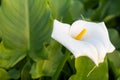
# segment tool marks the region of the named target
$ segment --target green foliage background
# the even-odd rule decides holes
[[[0,10],[0,80],[55,80],[120,80],[120,35],[119,37],[120,31],[120,4],[119,6],[120,0],[1,0],[0,5],[1,3]],[[97,67],[89,74],[89,73],[93,68],[96,65],[87,57],[80,57],[76,59],[71,54],[68,50],[58,43],[51,38],[51,34],[53,26],[53,20],[56,19],[62,22],[65,22],[70,24],[76,20],[81,19],[98,22],[104,21],[108,29],[110,38],[116,49],[113,53],[107,55],[105,59],[104,63],[102,63]]]

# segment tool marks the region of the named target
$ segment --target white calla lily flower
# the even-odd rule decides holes
[[[52,34],[52,38],[59,42],[60,43],[64,46],[70,51],[72,52],[75,57],[76,58],[80,56],[87,56],[91,59],[92,59],[94,63],[98,66],[99,63],[103,62],[105,57],[107,53],[110,53],[114,51],[115,49],[115,47],[114,47],[109,39],[109,37],[107,29],[104,23],[104,22],[99,23],[89,22],[81,20],[76,21],[71,25],[59,22],[60,21],[54,20],[54,25]]]

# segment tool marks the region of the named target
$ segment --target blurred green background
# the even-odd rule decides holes
[[[0,5],[1,3],[0,10],[0,54],[0,80],[120,80],[120,0],[0,0]],[[95,66],[93,62],[87,57],[80,57],[76,59],[71,55],[70,55],[66,53],[70,53],[67,49],[52,39],[51,38],[51,34],[53,26],[53,20],[56,19],[62,22],[68,23],[71,24],[76,20],[80,19],[89,21],[100,22],[104,21],[107,27],[109,34],[111,42],[113,43],[116,48],[116,50],[112,53],[107,55],[103,64],[102,62],[98,67],[93,70],[89,76],[87,76],[87,75],[91,69]]]

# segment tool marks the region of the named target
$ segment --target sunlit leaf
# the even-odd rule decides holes
[[[0,60],[5,60],[7,61],[7,57],[13,59],[15,58],[16,60],[11,64],[15,64],[16,61],[21,61],[19,60],[23,57],[20,56],[23,56],[27,54],[35,61],[35,56],[38,56],[38,54],[43,54],[39,51],[41,51],[41,47],[43,46],[43,42],[51,40],[50,39],[50,35],[51,31],[52,27],[51,29],[52,22],[50,18],[50,12],[47,6],[47,0],[10,0],[12,1],[6,0],[2,0],[2,4],[0,8],[0,32],[2,36],[2,40],[4,47],[5,45],[5,50],[3,51],[2,52],[0,56],[1,56],[5,55],[2,53],[6,53],[8,49],[12,49],[12,51],[10,55],[8,53],[3,57],[5,58],[0,57]],[[0,64],[2,66],[6,65],[10,62],[9,61],[7,62],[3,62],[5,64]],[[25,53],[21,53],[21,51],[25,51]],[[16,52],[17,49],[17,54]],[[33,55],[34,57],[32,57]],[[1,62],[3,61],[0,61]]]
[[[0,80],[9,80],[10,79],[9,75],[6,70],[5,70],[1,68],[0,69]]]
[[[25,52],[21,50],[20,52],[20,50],[16,50],[6,49],[2,43],[0,45],[0,67],[5,68],[10,68],[16,64],[26,56]]]

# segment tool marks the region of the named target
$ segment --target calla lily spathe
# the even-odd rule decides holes
[[[97,23],[84,21],[82,20],[78,20],[76,21],[71,25],[64,23],[62,23],[56,20],[54,20],[54,24],[53,28],[52,37],[54,39],[60,43],[64,46],[70,51],[72,52],[72,53],[75,57],[76,58],[80,56],[87,56],[91,59],[92,59],[94,63],[98,66],[99,63],[103,62],[105,57],[107,53],[110,53],[114,51],[115,49],[115,48],[110,41],[109,38],[108,32],[106,27],[104,23],[104,22]],[[78,38],[79,34],[81,39],[77,39],[76,40],[76,35],[77,37]]]

